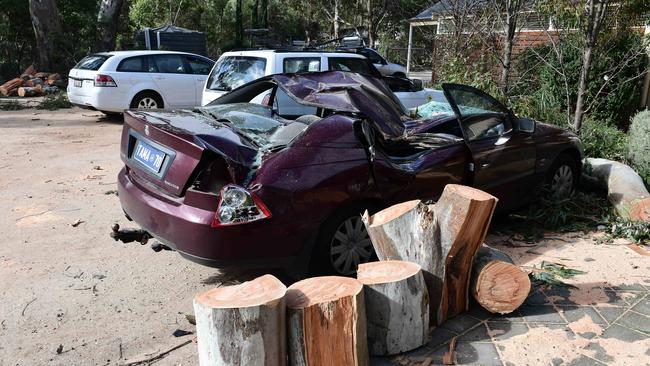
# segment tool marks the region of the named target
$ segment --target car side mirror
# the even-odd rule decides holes
[[[531,134],[535,132],[536,126],[536,122],[534,119],[526,118],[519,118],[517,121],[517,130],[524,133],[528,133]]]
[[[412,84],[413,82],[414,87],[414,91],[420,91],[424,89],[423,85],[423,81],[419,79],[411,79]]]

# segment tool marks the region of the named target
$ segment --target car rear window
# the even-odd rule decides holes
[[[144,62],[145,58],[141,56],[133,57],[127,58],[121,61],[118,66],[116,70],[122,72],[146,72],[145,64]]]
[[[211,90],[229,91],[251,81],[255,80],[264,76],[266,67],[266,59],[254,57],[236,56],[228,56],[219,60],[211,73],[206,87]]]
[[[74,67],[74,69],[89,70],[96,71],[102,66],[105,61],[111,57],[111,55],[89,55],[84,58],[78,63]]]
[[[283,72],[288,73],[314,72],[320,71],[320,57],[293,57],[289,58],[285,58],[283,61]]]
[[[372,74],[368,64],[366,60],[361,58],[352,58],[330,57],[329,60],[329,70],[344,71],[353,72],[363,74]]]

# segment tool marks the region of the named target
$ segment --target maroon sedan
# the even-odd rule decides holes
[[[517,116],[491,96],[468,86],[447,84],[443,86],[445,98],[408,113],[383,82],[368,76],[337,71],[305,74],[283,74],[266,77],[245,85],[194,111],[126,111],[120,155],[125,164],[118,177],[119,199],[127,216],[160,242],[190,260],[215,267],[285,267],[297,274],[310,270],[348,275],[355,273],[357,265],[373,259],[373,248],[359,215],[365,209],[375,210],[410,199],[436,200],[448,182],[474,186],[499,197],[499,210],[508,210],[526,203],[544,181],[558,196],[571,193],[577,183],[581,162],[581,147],[577,136],[562,129]],[[292,109],[276,101],[294,100]]]

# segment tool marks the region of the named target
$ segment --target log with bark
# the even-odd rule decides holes
[[[429,327],[429,301],[428,294],[420,266],[412,262],[398,261],[381,261],[361,264],[357,271],[357,278],[364,286],[369,354],[378,356],[391,355],[412,350],[421,346],[427,342]]]
[[[314,366],[325,365],[368,365],[368,353],[366,331],[366,321],[363,285],[355,279],[335,276],[326,276],[310,278],[297,282],[289,287],[286,298],[288,315],[288,352],[290,365],[310,365]]]
[[[278,279],[271,275],[265,275],[239,285],[216,288],[197,295],[194,300],[194,308],[196,323],[199,359],[200,365],[286,365],[286,317],[285,298],[286,288]]]
[[[484,308],[492,313],[507,314],[519,308],[529,294],[531,286],[530,280],[527,273],[516,266],[510,257],[506,254],[493,248],[484,245],[479,250],[473,264],[470,291],[477,302]]]
[[[31,65],[26,69],[24,70],[20,77],[22,79],[26,81],[27,80],[31,79],[33,74],[36,72],[34,67],[35,66]]]
[[[650,194],[646,188],[641,177],[630,167],[622,163],[605,159],[587,158],[585,161],[585,173],[591,180],[596,182],[607,190],[607,197],[614,207],[617,213],[620,217],[634,221],[643,221],[650,222]]]
[[[4,96],[9,96],[11,91],[20,87],[24,84],[24,80],[20,78],[16,78],[6,82],[0,86],[0,93]]]
[[[400,260],[409,261],[419,264],[422,268],[429,293],[431,318],[434,325],[442,324],[445,320],[466,310],[468,306],[468,291],[472,264],[476,253],[485,238],[497,200],[487,193],[467,186],[449,184],[445,188],[438,202],[429,206],[418,200],[406,202],[388,208],[370,217],[365,213],[363,219],[376,252],[380,260]]]
[[[23,97],[28,97],[39,96],[44,94],[43,90],[42,85],[37,85],[33,87],[22,87],[18,88],[18,96]]]

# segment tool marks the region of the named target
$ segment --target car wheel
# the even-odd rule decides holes
[[[130,108],[144,109],[160,109],[164,108],[163,102],[161,97],[157,94],[153,92],[143,92],[136,95],[133,99],[131,103]]]
[[[574,191],[578,183],[578,166],[575,160],[570,155],[563,154],[558,157],[549,171],[547,178],[547,186],[551,198],[560,199],[569,197]]]
[[[323,226],[317,242],[316,250],[313,254],[310,267],[313,274],[332,274],[344,276],[351,276],[355,274],[359,264],[376,260],[373,246],[361,217],[361,210],[350,209],[342,211],[327,221]]]
[[[118,116],[122,114],[119,112],[99,111],[103,114],[107,116]]]

